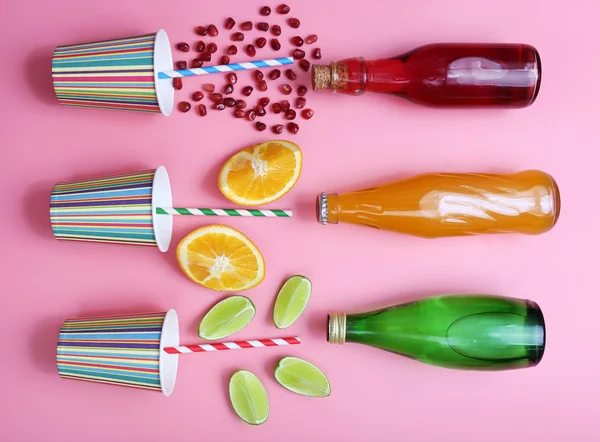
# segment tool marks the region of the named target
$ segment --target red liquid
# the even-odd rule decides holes
[[[487,107],[525,107],[533,103],[538,93],[541,79],[541,64],[539,54],[532,46],[517,44],[461,44],[443,43],[423,46],[403,55],[393,58],[368,61],[358,58],[342,60],[337,65],[347,65],[347,83],[341,82],[341,88],[333,87],[334,91],[353,95],[368,92],[388,93],[402,97],[419,104],[430,106]],[[338,72],[343,75],[343,69]]]

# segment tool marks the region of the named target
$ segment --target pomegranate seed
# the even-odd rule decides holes
[[[228,81],[231,85],[235,85],[237,82],[237,75],[233,72],[229,72],[226,77]]]
[[[224,103],[216,103],[213,105],[213,109],[218,110],[224,110],[226,106],[225,105]]]
[[[189,111],[191,108],[191,104],[188,102],[187,102],[183,101],[185,102],[180,102],[178,105],[179,110],[184,113]]]
[[[287,69],[285,72],[286,77],[291,81],[292,81],[296,80],[297,76],[293,70],[291,69]]]
[[[293,134],[297,134],[299,130],[299,127],[297,123],[291,122],[292,123],[288,123],[287,128],[289,132]]]
[[[266,107],[270,102],[270,98],[266,97],[264,97],[260,99],[258,103],[259,103],[260,106]]]
[[[208,35],[213,37],[218,35],[219,33],[217,27],[213,24],[212,24],[208,26],[207,31]]]
[[[290,12],[290,8],[289,6],[285,4],[282,4],[277,7],[277,12],[280,14],[287,14]]]
[[[285,118],[288,120],[294,120],[296,117],[296,111],[292,109],[290,109],[285,112]]]
[[[205,105],[204,104],[200,104],[199,106],[198,104],[198,112],[200,116],[206,116],[207,114],[207,109]]]
[[[203,63],[203,61],[199,58],[195,58],[197,59],[192,60],[191,65],[192,68],[198,68],[202,67]]]
[[[309,119],[311,119],[314,114],[314,111],[311,109],[304,109],[302,112],[302,117],[308,120]]]
[[[256,80],[256,81],[260,81],[264,79],[264,75],[262,71],[258,70],[255,70],[254,72],[254,76]]]
[[[297,90],[297,94],[302,97],[305,96],[308,90],[306,86],[302,85],[300,86],[299,86]]]
[[[230,64],[231,61],[229,56],[225,55],[223,55],[220,59],[220,64],[223,65]]]
[[[268,88],[267,82],[264,80],[262,80],[258,82],[257,87],[258,90],[263,92],[267,90]]]
[[[283,133],[284,129],[284,126],[282,125],[274,125],[273,127],[272,125],[272,130],[275,134],[279,134]]]
[[[292,54],[294,59],[298,59],[296,60],[303,59],[305,56],[305,51],[304,51],[300,49],[295,49]]]
[[[261,31],[265,32],[268,31],[269,27],[269,24],[265,22],[259,22],[256,24],[256,28]]]
[[[265,123],[261,122],[257,122],[256,121],[255,126],[258,131],[264,131],[266,128],[267,127]]]
[[[258,48],[262,48],[266,45],[267,41],[266,38],[262,37],[261,37],[257,39],[256,38],[255,44]]]
[[[265,6],[260,9],[260,15],[265,16],[269,16],[271,13],[271,8],[267,6]]]
[[[296,108],[301,109],[305,107],[306,103],[306,99],[302,97],[298,97],[296,100]]]
[[[214,43],[210,43],[207,45],[207,49],[210,54],[215,53],[217,50],[217,45]]]
[[[298,47],[300,47],[304,44],[304,40],[299,36],[296,36],[291,38],[291,43]]]
[[[278,69],[274,69],[269,73],[269,77],[271,80],[275,80],[279,78],[281,74],[281,71]]]
[[[236,55],[238,51],[237,46],[233,45],[230,45],[227,49],[226,54],[230,56],[235,55]]]
[[[273,25],[271,29],[272,34],[275,36],[280,36],[282,32],[281,27],[278,25]]]
[[[243,118],[245,115],[245,111],[241,109],[236,109],[233,114],[236,118]]]
[[[259,105],[255,107],[255,112],[257,116],[262,116],[266,115],[266,111],[265,108]]]
[[[234,41],[243,41],[245,37],[243,33],[239,32],[238,32],[231,34],[231,40]]]
[[[281,45],[277,39],[271,39],[270,43],[273,50],[279,50],[281,47]]]
[[[312,53],[313,58],[317,59],[321,59],[322,55],[321,54],[321,49],[319,48],[315,48]]]
[[[209,97],[210,100],[216,103],[220,103],[223,102],[223,95],[220,93],[211,93]]]
[[[232,17],[228,17],[225,22],[224,27],[225,29],[230,30],[234,27],[235,23],[235,21]]]
[[[245,30],[243,31],[248,31],[252,30],[253,26],[253,25],[251,21],[247,21],[240,24],[240,29]]]
[[[288,100],[283,100],[281,101],[282,111],[286,111],[290,109],[290,104]]]
[[[182,42],[181,42],[176,45],[176,49],[183,52],[189,52],[190,48],[188,43]]]
[[[252,109],[251,109],[246,112],[246,118],[250,121],[251,121],[255,120],[256,116],[256,112]]]
[[[289,18],[288,21],[289,26],[295,29],[299,28],[300,26],[300,20],[296,18]]]
[[[176,65],[177,69],[182,70],[187,68],[187,62],[185,61],[179,61],[175,63],[177,64]]]
[[[250,44],[249,43],[246,47],[246,54],[247,52],[248,56],[253,57],[256,55],[256,49],[254,45]]]
[[[199,35],[204,36],[206,36],[208,31],[206,27],[202,26],[198,26],[195,28],[195,32]]]
[[[223,92],[225,95],[229,95],[234,92],[234,88],[232,84],[226,84],[223,88]]]
[[[197,102],[202,100],[204,98],[204,94],[200,91],[197,91],[192,94],[192,100]]]
[[[281,84],[281,92],[286,95],[287,95],[291,94],[292,90],[291,86],[287,84],[283,84],[282,86]]]
[[[306,45],[307,44],[311,44],[315,43],[318,39],[317,35],[313,34],[307,36],[305,40]]]
[[[281,112],[282,108],[281,104],[279,103],[273,103],[271,107],[272,112],[276,114],[278,114]]]
[[[246,96],[250,96],[253,91],[253,88],[251,86],[247,86],[242,89],[241,93]]]
[[[310,63],[309,61],[305,59],[301,59],[299,62],[299,66],[305,71],[308,72],[310,68]]]
[[[234,107],[236,103],[236,101],[234,98],[230,97],[226,97],[223,101],[224,105],[228,107]]]
[[[241,110],[246,108],[247,107],[247,103],[243,100],[239,99],[241,100],[237,100],[235,106],[236,108]]]
[[[212,57],[211,53],[207,52],[201,54],[199,58],[200,59],[204,61],[210,62],[212,58]]]
[[[214,92],[215,88],[215,85],[213,84],[205,84],[201,87],[207,92],[210,93]]]

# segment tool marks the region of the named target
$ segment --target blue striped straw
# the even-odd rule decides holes
[[[280,66],[293,64],[293,57],[286,57],[284,58],[277,58],[273,59],[252,61],[240,63],[204,67],[202,68],[198,68],[160,72],[158,74],[158,79],[166,79],[180,77],[186,77],[204,75],[225,72],[246,70],[260,68]]]

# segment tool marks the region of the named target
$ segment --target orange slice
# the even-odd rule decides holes
[[[253,242],[243,234],[235,229],[222,225],[209,225],[196,230],[185,237],[178,245],[176,254],[180,266],[186,275],[193,281],[212,290],[223,291],[238,291],[245,290],[255,287],[263,281],[265,274],[265,263],[262,255]]]
[[[247,206],[254,206],[263,205],[278,200],[291,190],[300,177],[302,166],[302,154],[300,148],[292,142],[283,140],[275,140],[253,146],[240,151],[227,160],[222,169],[219,176],[219,188],[225,197],[236,204]]]

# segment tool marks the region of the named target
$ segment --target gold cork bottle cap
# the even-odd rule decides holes
[[[332,344],[344,344],[346,336],[346,314],[342,313],[333,313],[329,314],[328,321],[328,342]]]
[[[332,85],[332,73],[331,69],[329,65],[318,65],[314,64],[312,68],[312,86],[314,91],[321,90],[331,89]]]

